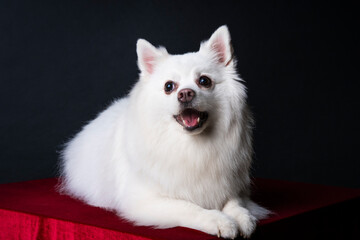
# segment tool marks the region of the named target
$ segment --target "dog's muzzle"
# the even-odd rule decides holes
[[[188,131],[192,131],[198,128],[201,128],[208,118],[208,113],[199,111],[193,108],[187,108],[180,112],[182,113],[175,115],[174,116],[174,117],[179,124],[184,127],[184,129]]]

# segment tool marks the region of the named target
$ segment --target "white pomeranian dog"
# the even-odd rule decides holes
[[[252,117],[246,105],[246,92],[235,66],[228,28],[221,25],[208,40],[202,43],[199,51],[178,55],[171,55],[162,47],[157,48],[141,38],[137,42],[138,65],[141,73],[139,79],[127,97],[117,100],[82,129],[66,146],[62,153],[62,189],[67,193],[92,205],[116,211],[119,215],[139,225],[149,225],[161,228],[180,226],[191,228],[226,238],[234,238],[239,234],[248,238],[255,229],[257,220],[267,215],[268,211],[253,202],[249,199],[250,181],[249,172],[252,159]]]

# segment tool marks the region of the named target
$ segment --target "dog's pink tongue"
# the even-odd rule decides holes
[[[197,112],[193,111],[187,111],[182,114],[183,123],[188,127],[193,127],[197,125],[198,124],[197,120],[199,116],[199,114]]]

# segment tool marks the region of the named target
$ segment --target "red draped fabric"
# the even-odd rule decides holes
[[[119,217],[112,212],[90,206],[64,195],[60,195],[55,189],[57,179],[38,180],[0,185],[0,239],[27,239],[31,240],[48,239],[68,239],[72,240],[93,239],[127,239],[131,240],[154,239],[172,239],[176,240],[195,239],[216,239],[218,238],[192,229],[179,227],[168,229],[156,229],[149,227],[142,227],[136,226]],[[274,212],[269,218],[261,221],[252,239],[299,239],[324,236],[328,238],[349,239],[359,239],[360,190],[309,184],[273,180],[255,179],[253,188],[254,192],[253,197],[256,201]]]

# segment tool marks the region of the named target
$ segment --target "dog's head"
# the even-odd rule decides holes
[[[145,40],[139,38],[137,45],[138,65],[140,69],[140,80],[137,87],[142,93],[142,103],[147,110],[147,116],[151,116],[151,124],[162,123],[165,121],[170,122],[170,126],[175,128],[184,129],[189,133],[194,134],[199,134],[209,126],[214,126],[220,124],[230,125],[235,112],[239,112],[243,101],[245,98],[245,91],[236,72],[229,32],[227,26],[222,26],[213,33],[209,40],[202,43],[198,52],[187,53],[182,55],[171,55],[162,47],[156,48]]]

